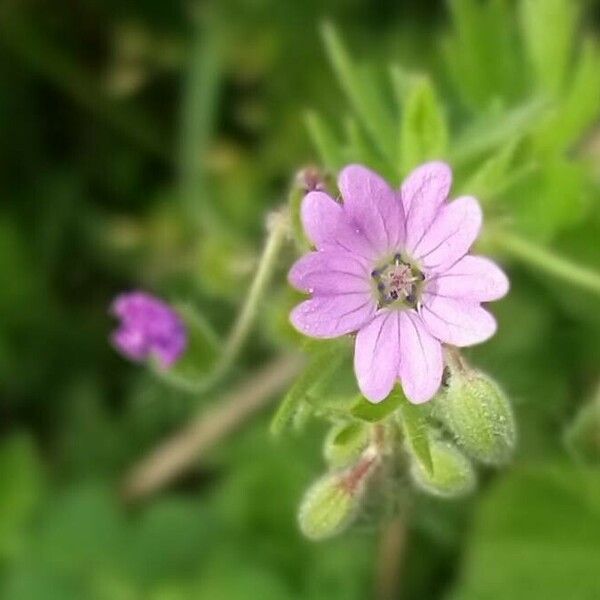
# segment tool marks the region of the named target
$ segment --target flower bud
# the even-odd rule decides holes
[[[476,481],[475,473],[471,463],[453,444],[445,441],[432,439],[429,443],[433,469],[430,473],[419,460],[412,460],[411,474],[415,484],[425,492],[437,496],[445,498],[455,498],[463,496],[469,493],[474,489]]]
[[[365,424],[358,422],[340,423],[334,425],[328,432],[324,442],[323,452],[325,459],[331,468],[343,468],[356,461],[360,455],[368,445],[370,440],[369,429]]]
[[[511,406],[507,398],[495,381],[485,374],[462,365],[451,370],[447,379],[447,387],[435,399],[433,405],[434,414],[454,436],[460,447],[471,457],[483,463],[491,465],[501,465],[509,460],[516,442],[516,426]]]
[[[315,482],[306,492],[300,506],[298,517],[300,529],[305,536],[313,540],[326,539],[344,531],[355,519],[365,487],[365,483],[376,462],[376,457],[365,452],[360,460],[354,465],[346,470],[327,474]]]

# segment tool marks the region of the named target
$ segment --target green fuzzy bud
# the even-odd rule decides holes
[[[476,481],[475,472],[471,463],[453,444],[445,441],[431,439],[430,444],[430,451],[433,468],[431,472],[418,460],[412,460],[411,475],[416,485],[426,493],[445,498],[456,498],[466,495],[474,489]]]
[[[356,461],[360,455],[365,449],[370,441],[370,434],[369,429],[365,424],[358,422],[340,423],[334,425],[329,431],[324,442],[323,454],[329,466],[333,468],[342,468]]]
[[[367,449],[353,466],[342,471],[327,474],[312,484],[306,492],[300,506],[298,517],[300,529],[305,536],[313,540],[322,540],[343,532],[355,519],[365,487],[365,483],[377,462],[377,456],[375,452]]]
[[[433,413],[454,436],[460,447],[471,457],[483,463],[491,465],[501,465],[510,459],[516,443],[516,428],[515,421],[510,403],[496,382],[486,375],[463,365],[450,371],[446,389],[437,396],[433,403]]]

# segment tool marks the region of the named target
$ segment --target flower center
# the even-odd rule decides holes
[[[373,270],[371,274],[376,285],[379,308],[395,304],[399,307],[416,307],[424,278],[424,274],[414,266],[402,259],[401,254],[396,254],[391,261]]]

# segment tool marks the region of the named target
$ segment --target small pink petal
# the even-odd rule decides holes
[[[465,299],[475,302],[493,301],[505,296],[509,289],[509,281],[504,272],[492,261],[484,257],[467,255],[447,270],[435,276],[427,286],[427,291],[435,295]]]
[[[307,194],[304,198],[301,204],[301,217],[305,231],[308,236],[318,249],[332,244],[332,233],[336,230],[338,221],[342,218],[342,209],[341,205],[324,192],[318,191],[314,191]]]
[[[371,259],[377,255],[377,251],[368,240],[360,224],[350,223],[341,205],[324,192],[314,191],[307,194],[304,198],[301,205],[301,217],[306,233],[319,250],[334,249],[342,249],[364,258]]]
[[[411,172],[404,181],[401,188],[401,192],[406,222],[406,248],[410,254],[432,224],[440,207],[448,197],[452,181],[452,172],[449,166],[442,162],[434,161],[422,165]]]
[[[460,347],[478,344],[488,339],[495,333],[497,325],[494,317],[477,303],[459,299],[433,295],[425,293],[423,297],[423,303],[420,309],[420,315],[428,331],[439,340],[445,343]]]
[[[482,213],[478,201],[474,198],[465,196],[443,206],[439,211],[433,223],[413,251],[413,257],[420,261],[424,267],[428,270],[440,273],[446,270],[466,254],[475,240],[480,230],[482,222]]]
[[[301,291],[323,295],[363,292],[370,293],[372,289],[368,264],[363,260],[343,250],[324,250],[317,252],[312,252],[300,258],[292,267],[288,275],[289,282],[295,287]]]
[[[393,251],[397,249],[404,240],[404,214],[400,193],[392,188],[386,181],[377,174],[362,165],[349,165],[341,171],[338,181],[338,186],[342,194],[344,210],[350,222],[359,225],[373,247],[379,252]]]
[[[400,357],[400,346],[399,311],[383,311],[357,333],[354,360],[354,367],[359,387],[362,393],[369,401],[376,403],[385,399],[391,391],[397,378],[398,368]]]
[[[404,311],[400,313],[400,350],[401,356],[399,373],[404,392],[409,401],[415,404],[424,403],[431,399],[439,389],[442,380],[443,366],[442,350],[440,342],[428,333],[417,314],[411,311]]]
[[[375,303],[370,294],[362,293],[349,293],[338,295],[318,296],[303,302],[294,308],[290,316],[291,323],[303,334],[317,338],[333,338],[357,331],[374,316],[376,309]]]

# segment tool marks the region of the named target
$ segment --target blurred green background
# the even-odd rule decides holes
[[[600,397],[593,399],[600,372],[600,304],[597,284],[573,279],[578,266],[600,271],[600,58],[598,39],[600,3],[563,0],[485,1],[241,0],[189,3],[132,0],[3,0],[0,4],[0,182],[0,597],[10,600],[350,599],[600,599],[597,567],[600,562]],[[272,441],[267,427],[276,399],[204,452],[167,488],[126,504],[118,492],[129,466],[274,358],[299,347],[285,320],[295,296],[286,288],[285,273],[295,254],[288,244],[244,352],[223,382],[209,393],[192,393],[120,358],[108,344],[110,299],[122,289],[143,288],[196,309],[222,339],[244,300],[260,253],[267,212],[283,204],[295,171],[310,163],[334,169],[349,161],[364,161],[398,183],[411,166],[431,156],[447,158],[456,169],[456,188],[479,194],[489,223],[573,262],[547,268],[548,258],[491,229],[481,245],[507,268],[513,284],[510,296],[492,308],[501,323],[497,337],[468,356],[500,381],[513,400],[520,428],[518,455],[506,470],[483,472],[479,492],[467,500],[447,503],[419,495],[395,547],[375,514],[338,539],[317,544],[301,539],[295,513],[303,489],[320,473],[323,426],[313,418],[303,431]],[[324,45],[320,29],[324,17],[333,22],[360,68],[353,74],[337,61],[330,34]],[[400,158],[385,151],[399,142]]]

